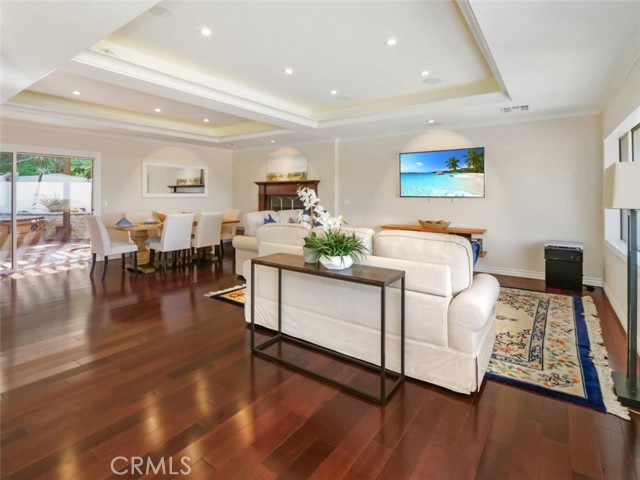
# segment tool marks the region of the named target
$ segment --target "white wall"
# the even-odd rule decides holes
[[[308,180],[320,180],[318,191],[322,205],[334,214],[335,209],[334,199],[335,193],[335,143],[331,141],[324,143],[300,145],[293,147],[274,147],[234,152],[233,197],[234,208],[240,208],[242,217],[246,213],[256,211],[258,207],[258,188],[254,181],[266,181],[267,165],[267,160],[270,155],[287,155],[299,153],[304,153],[308,155]]]
[[[600,284],[603,272],[603,251],[601,206],[602,158],[601,122],[598,116],[469,129],[458,131],[432,130],[419,134],[369,139],[341,140],[338,145],[339,210],[352,225],[365,225],[377,228],[386,223],[404,223],[417,224],[418,219],[443,219],[452,222],[452,226],[485,228],[484,247],[489,254],[478,262],[478,270],[540,278],[544,278],[544,259],[543,244],[546,239],[584,242],[585,249],[584,274],[588,283]],[[486,197],[482,199],[424,199],[399,197],[399,152],[474,147],[485,146]]]
[[[610,100],[603,114],[603,130],[602,134],[605,139],[615,137],[617,131],[621,125],[626,124],[626,130],[640,120],[629,117],[640,108],[640,61],[637,61]],[[625,329],[627,325],[627,264],[626,252],[620,242],[616,242],[610,238],[605,240],[604,261],[604,282],[605,292],[611,304]],[[616,160],[617,149],[606,148],[603,167]],[[640,271],[637,279],[640,285]],[[610,211],[608,218],[613,218]],[[637,320],[640,322],[640,311]],[[601,235],[605,235],[604,230]]]
[[[231,152],[227,150],[198,146],[173,144],[159,141],[104,137],[78,133],[71,129],[62,129],[32,124],[14,124],[3,120],[0,133],[3,145],[10,144],[25,146],[40,147],[45,154],[48,149],[99,152],[101,159],[100,188],[101,189],[100,214],[106,223],[114,223],[126,212],[135,211],[167,210],[172,211],[221,211],[232,206],[232,163]],[[204,198],[142,198],[141,177],[141,165],[144,160],[151,161],[191,165],[205,165],[209,167],[209,196]]]

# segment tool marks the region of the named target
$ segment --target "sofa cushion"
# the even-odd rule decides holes
[[[451,280],[452,292],[455,294],[471,286],[473,273],[473,256],[470,243],[466,238],[454,235],[425,232],[387,230],[377,234],[374,239],[374,254],[378,256],[396,258],[449,266],[451,270]]]
[[[294,209],[292,210],[282,210],[278,212],[271,210],[266,210],[248,213],[244,215],[243,220],[244,230],[245,228],[244,234],[250,236],[255,236],[256,229],[265,224],[266,223],[282,223],[289,224],[291,219],[296,223],[301,209]]]
[[[251,236],[255,236],[255,232],[258,227],[264,225],[264,220],[269,216],[275,219],[279,218],[277,212],[270,210],[263,211],[251,212],[244,215],[243,219],[243,223],[245,230],[245,235]]]
[[[288,224],[291,223],[299,223],[298,219],[299,215],[302,211],[301,209],[295,209],[291,210],[282,210],[278,212],[278,222]]]
[[[443,297],[449,297],[452,295],[451,286],[451,277],[450,268],[445,265],[428,264],[414,261],[368,255],[363,259],[362,264],[381,268],[393,269],[405,271],[405,290],[412,291]],[[400,287],[399,282],[393,286]]]
[[[309,233],[309,228],[301,224],[275,223],[272,223],[263,225],[257,229],[255,233],[258,245],[259,252],[261,242],[277,243],[302,247],[304,244],[304,239]]]

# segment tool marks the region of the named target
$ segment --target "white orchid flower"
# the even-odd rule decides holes
[[[306,225],[314,226],[321,225],[325,231],[334,228],[338,228],[345,223],[341,215],[334,218],[330,214],[323,206],[319,204],[320,200],[317,195],[314,189],[306,187],[299,187],[297,191],[299,197],[304,207],[304,211],[298,215],[299,222]]]

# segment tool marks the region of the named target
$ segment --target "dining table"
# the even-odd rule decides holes
[[[150,232],[153,232],[153,236],[160,235],[164,222],[142,222],[144,223],[134,224],[130,226],[121,226],[115,225],[108,227],[114,230],[128,232],[131,240],[137,245],[138,249],[137,255],[138,259],[137,261],[138,265],[137,271],[143,273],[151,273],[155,272],[155,268],[149,262],[149,252],[146,247],[145,241],[151,237]],[[238,224],[240,220],[223,220],[222,224]],[[128,264],[126,268],[133,269],[133,265]],[[195,220],[192,225],[197,227],[197,220]]]

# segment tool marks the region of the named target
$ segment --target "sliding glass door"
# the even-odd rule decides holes
[[[89,258],[89,237],[85,227],[84,216],[92,212],[93,184],[93,158],[16,151],[3,155],[0,173],[4,179],[0,195],[0,238],[2,242],[0,254],[0,273],[15,270],[71,263]]]
[[[15,270],[14,245],[12,233],[14,229],[14,214],[15,210],[13,206],[14,202],[13,192],[14,183],[12,180],[13,174],[14,156],[13,152],[0,152],[0,274],[9,272]]]

